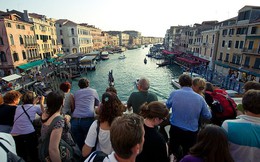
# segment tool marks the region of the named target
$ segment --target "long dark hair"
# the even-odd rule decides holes
[[[115,117],[122,115],[123,111],[122,111],[124,106],[115,93],[111,92],[105,92],[102,96],[102,104],[100,108],[100,113],[98,119],[99,122],[102,122],[107,121],[110,126]]]
[[[205,162],[234,162],[230,154],[227,136],[224,130],[220,127],[216,125],[208,124],[210,125],[205,125],[200,131],[198,134],[196,144],[191,148],[190,149],[190,154],[194,156],[203,158]]]
[[[63,93],[60,91],[52,91],[54,92],[50,92],[47,96],[46,99],[46,103],[47,107],[46,112],[48,114],[48,118],[44,120],[42,120],[43,123],[47,121],[53,114],[59,111],[60,111],[60,109],[63,103],[64,97],[64,93]]]

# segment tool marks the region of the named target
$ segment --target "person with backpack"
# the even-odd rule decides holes
[[[112,121],[117,117],[122,115],[125,106],[121,102],[116,94],[112,92],[106,92],[102,95],[102,99],[101,104],[98,111],[98,119],[93,122],[90,128],[86,138],[85,143],[82,149],[82,153],[83,157],[87,157],[93,150],[103,151],[104,153],[109,154],[113,151],[110,140],[110,129]]]
[[[214,88],[212,84],[208,82],[206,83],[205,94],[205,99],[208,105],[210,106],[212,115],[211,122],[216,125],[221,126],[224,120],[231,119],[235,119],[237,115],[236,105],[235,101],[231,98],[225,90],[217,88]]]
[[[43,113],[41,117],[42,125],[41,132],[41,136],[39,140],[39,144],[38,149],[39,159],[42,161],[51,161],[55,162],[68,161],[79,161],[81,158],[81,152],[78,147],[74,141],[70,132],[70,127],[69,123],[71,118],[66,114],[64,118],[61,114],[61,109],[63,104],[64,98],[64,94],[58,91],[53,91],[48,94],[46,100],[47,109]],[[43,106],[45,98],[42,95],[41,106]]]

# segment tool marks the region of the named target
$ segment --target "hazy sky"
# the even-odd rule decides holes
[[[141,32],[143,36],[153,36],[164,37],[166,30],[170,28],[170,26],[181,25],[191,25],[195,23],[202,23],[202,21],[216,20],[221,21],[237,16],[238,10],[247,5],[260,6],[260,0],[183,0],[106,0],[0,0],[0,10],[5,11],[14,9],[22,12],[27,9],[29,13],[36,13],[45,15],[49,18],[61,19],[62,18],[68,19],[77,23],[86,23],[94,25],[104,31],[113,30],[123,31],[124,30],[135,30]]]

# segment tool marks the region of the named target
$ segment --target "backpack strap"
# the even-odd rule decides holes
[[[96,148],[98,141],[99,132],[100,124],[98,120],[97,119],[97,123],[96,132],[97,134],[96,139],[95,146],[94,147],[96,151]]]
[[[3,145],[1,141],[0,143],[0,146],[4,149],[6,153],[10,152],[10,150],[6,148],[7,147]]]
[[[45,138],[40,140],[43,140],[41,141],[48,139],[46,138],[50,138],[50,135],[52,131],[54,126],[59,120],[63,119],[63,117],[59,115],[60,116],[58,116],[54,118],[49,126],[49,129],[47,133],[45,134],[47,134]]]
[[[107,154],[101,151],[94,151],[90,156],[88,162],[92,161],[93,162],[98,162],[103,161],[105,157],[108,157]]]
[[[222,93],[217,92],[215,93],[223,96],[228,100],[228,101],[233,111],[234,115],[235,118],[237,115],[236,109],[233,105],[231,101],[231,97],[227,94],[227,95],[222,94]]]

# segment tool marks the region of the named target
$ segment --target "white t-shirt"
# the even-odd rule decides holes
[[[16,150],[15,142],[13,138],[10,134],[6,133],[4,133],[0,132],[0,136],[2,139],[0,139],[0,142],[10,151],[17,155]],[[7,161],[7,154],[5,150],[1,147],[0,148],[0,157],[1,161]],[[6,140],[2,140],[4,139],[5,139]],[[7,141],[9,142],[6,142]]]
[[[102,151],[107,154],[111,154],[113,150],[111,145],[110,136],[110,130],[104,130],[100,128],[99,129],[98,142],[96,148],[97,151]],[[85,144],[88,146],[93,148],[95,145],[97,134],[96,127],[97,129],[97,120],[95,120],[92,124],[88,132],[87,136],[85,140]]]

